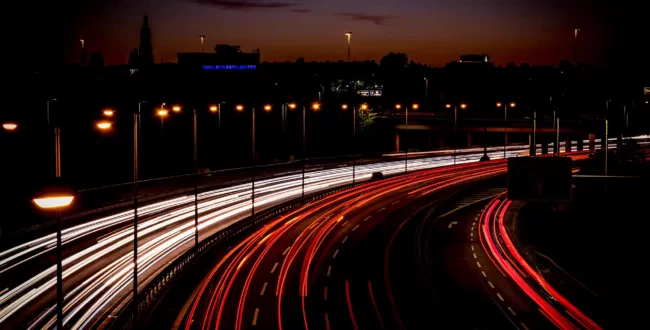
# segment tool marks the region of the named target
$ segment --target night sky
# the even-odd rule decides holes
[[[263,61],[295,61],[299,56],[308,61],[341,60],[346,58],[346,31],[352,31],[352,60],[378,60],[389,51],[404,52],[414,61],[441,67],[463,53],[487,53],[495,64],[505,66],[508,62],[557,65],[562,59],[572,59],[573,27],[581,27],[578,54],[580,61],[598,64],[606,63],[612,40],[614,15],[619,9],[586,0],[485,0],[371,0],[136,0],[90,1],[76,0],[78,4],[70,15],[66,28],[61,34],[65,62],[73,62],[79,58],[79,38],[85,38],[88,51],[102,51],[107,65],[127,63],[129,50],[138,46],[138,34],[144,13],[149,15],[153,36],[155,61],[175,62],[177,52],[200,51],[199,35],[207,35],[206,52],[216,43],[240,44],[246,52],[260,47]]]

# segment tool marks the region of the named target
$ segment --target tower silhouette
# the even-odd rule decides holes
[[[139,65],[150,65],[154,63],[154,58],[152,49],[151,36],[151,31],[149,26],[148,17],[146,14],[143,18],[143,23],[140,32],[139,57]]]

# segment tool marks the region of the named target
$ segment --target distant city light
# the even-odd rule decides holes
[[[202,66],[203,70],[233,70],[237,71],[244,70],[256,70],[257,65],[206,65]]]
[[[103,111],[103,115],[107,117],[112,117],[114,114],[114,110],[110,109],[107,109]]]
[[[360,108],[362,109],[360,110],[366,110],[368,109],[368,105],[366,104],[362,104]]]
[[[12,131],[16,129],[18,125],[16,123],[8,122],[9,123],[5,123],[2,125],[4,129],[8,131]]]

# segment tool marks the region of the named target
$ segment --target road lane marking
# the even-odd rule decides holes
[[[252,324],[254,326],[256,326],[257,321],[259,312],[259,308],[256,308],[254,312],[254,314]]]
[[[495,287],[491,281],[488,281],[489,286],[493,289],[495,288]]]
[[[513,316],[516,316],[517,315],[514,310],[510,307],[507,308]]]
[[[529,328],[522,322],[520,323],[521,325],[524,329],[525,330],[529,330]]]
[[[267,287],[268,283],[269,282],[264,282],[260,295],[261,296],[263,296]]]
[[[498,293],[497,294],[498,297],[502,302],[505,301],[503,297]]]
[[[377,211],[377,213],[381,212],[386,209],[384,208],[386,207],[382,208],[381,209]]]
[[[330,324],[329,320],[328,313],[324,313],[325,317],[325,320],[326,330],[330,330]]]
[[[473,237],[473,232],[471,232],[470,236]]]
[[[487,276],[485,272],[483,271],[481,271],[481,272],[483,276],[483,277],[487,278]]]
[[[332,257],[332,259],[335,259],[339,251],[339,249],[337,249],[334,253]]]
[[[278,265],[278,262],[276,262],[272,268],[271,272],[269,273],[273,274],[276,269]]]
[[[347,221],[343,222],[341,226],[343,227],[344,226],[349,222],[346,220]]]
[[[326,285],[324,288],[324,297],[323,297],[326,302],[328,298],[328,288]]]
[[[359,228],[360,225],[357,225],[351,230],[354,231]]]
[[[394,205],[400,202],[399,200],[394,202],[391,204]]]
[[[449,230],[450,229],[454,226],[452,225],[457,225],[458,223],[458,221],[452,221],[448,226]]]
[[[283,256],[287,254],[289,251],[291,247],[287,247],[287,248],[282,254]]]
[[[473,253],[473,256],[476,260],[477,258],[477,257],[476,253]]]
[[[345,237],[342,241],[342,243],[345,243],[347,241],[348,237],[349,236],[345,236]]]
[[[475,251],[475,249],[473,245],[471,247],[472,252],[473,251]]]
[[[476,263],[479,268],[481,268],[481,264],[477,261]]]
[[[327,276],[329,277],[331,273],[331,266],[328,266]]]
[[[370,216],[366,217],[366,219],[365,217],[364,222],[370,219],[372,217]]]

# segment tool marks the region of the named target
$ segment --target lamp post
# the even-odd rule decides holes
[[[350,62],[351,52],[351,40],[352,32],[346,32],[345,34],[347,37],[347,61]]]
[[[426,77],[424,77],[425,85],[425,102],[429,103],[428,102],[428,78]]]
[[[467,104],[463,103],[459,104],[461,105],[454,104],[453,106],[454,110],[454,119],[453,140],[453,146],[454,144],[453,154],[454,166],[456,163],[456,159],[457,139],[457,110],[459,105],[462,110],[463,110],[467,108]],[[452,106],[452,104],[447,104],[446,103],[445,108],[450,109]]]
[[[353,184],[355,183],[356,179],[356,107],[353,107],[352,111],[353,127],[353,153],[352,157],[353,165]],[[341,109],[345,111],[349,108],[347,104],[341,104]]]
[[[508,105],[511,109],[517,106],[515,102],[506,103],[498,102],[496,104],[497,108],[501,107],[503,104],[504,110],[504,160],[506,157],[506,148],[508,143],[507,132],[507,113]]]
[[[204,41],[206,37],[205,35],[200,35],[199,38],[200,38],[201,46],[201,53],[205,52],[204,51]]]
[[[56,319],[57,329],[63,329],[63,309],[64,301],[63,290],[62,267],[61,216],[61,211],[72,203],[74,196],[71,190],[67,189],[61,185],[47,188],[36,196],[33,201],[39,208],[43,209],[56,211],[56,227],[57,233],[56,244],[57,258],[56,281],[57,300],[56,309],[57,318]],[[61,172],[60,149],[60,128],[54,128],[55,138],[55,176],[58,184],[60,184]]]
[[[407,173],[408,169],[408,137],[407,139],[408,131],[408,114],[409,108],[407,105],[405,108],[405,133],[404,137],[405,155],[405,174]],[[411,105],[412,110],[418,110],[419,108],[419,104],[415,103]],[[400,104],[396,104],[396,109],[400,110],[401,106]]]

